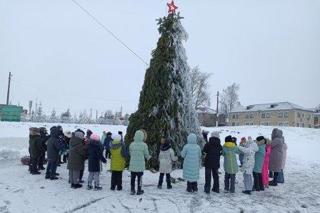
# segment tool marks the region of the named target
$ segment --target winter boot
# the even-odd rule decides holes
[[[50,174],[46,174],[45,177],[45,179],[50,179]]]
[[[32,171],[31,174],[34,175],[39,175],[42,174],[38,171]]]
[[[158,185],[157,187],[158,189],[162,189],[162,185]]]
[[[194,192],[198,192],[198,189],[197,182],[193,182],[192,185],[192,191]]]
[[[204,188],[204,191],[206,194],[210,194],[210,187],[209,189],[206,185]]]
[[[171,184],[167,184],[167,189],[172,189],[172,185]]]
[[[192,187],[190,182],[188,180],[187,184],[187,188],[186,191],[188,192],[192,192]]]
[[[248,195],[251,195],[251,191],[249,190],[245,190],[241,192]]]
[[[113,184],[110,188],[110,190],[114,191],[115,190],[115,186]]]
[[[144,194],[144,190],[141,189],[141,186],[138,187],[137,195],[141,195]]]
[[[121,191],[123,189],[121,185],[118,185],[117,187],[117,191]]]
[[[92,188],[92,185],[88,185],[87,188],[87,190],[92,190],[93,186]]]
[[[95,191],[102,190],[102,187],[100,186],[95,186],[94,189]]]
[[[132,188],[130,194],[133,195],[137,194],[135,193],[137,192],[133,189]]]
[[[55,176],[51,176],[50,179],[51,180],[57,180],[59,178]]]

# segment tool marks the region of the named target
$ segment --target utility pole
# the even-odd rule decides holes
[[[8,83],[7,98],[6,105],[9,105],[9,101],[10,91],[11,79],[12,75],[11,72],[9,72]]]
[[[216,127],[220,126],[219,125],[219,90],[217,93],[217,99],[216,114]]]

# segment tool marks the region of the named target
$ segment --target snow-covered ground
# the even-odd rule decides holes
[[[286,183],[277,187],[267,189],[263,192],[257,192],[250,196],[240,193],[243,189],[242,175],[239,171],[237,175],[236,194],[223,194],[223,169],[221,169],[220,182],[220,189],[222,193],[206,195],[202,191],[204,183],[204,170],[201,170],[201,175],[199,183],[199,192],[195,194],[185,193],[186,183],[182,182],[174,184],[172,190],[163,189],[157,190],[158,175],[146,170],[143,180],[145,194],[141,196],[129,196],[129,187],[130,175],[128,171],[124,171],[123,182],[124,190],[120,192],[113,192],[109,190],[110,184],[110,175],[105,168],[101,175],[102,191],[88,191],[84,188],[76,190],[71,189],[67,181],[67,172],[65,164],[58,168],[61,178],[56,181],[44,180],[44,174],[37,176],[29,175],[27,167],[21,165],[19,157],[27,153],[28,138],[28,127],[33,126],[45,126],[49,127],[53,124],[10,123],[0,122],[0,212],[14,213],[31,212],[118,212],[206,212],[320,212],[320,157],[319,153],[320,147],[320,130],[311,129],[291,128],[287,127],[281,128],[284,132],[285,138],[288,145],[288,156],[285,174]],[[259,135],[270,136],[273,127],[252,127],[239,127],[205,128],[210,131],[215,130],[221,131],[222,138],[229,134],[239,137],[250,136],[255,137]],[[126,127],[122,126],[82,125],[65,124],[64,129],[73,130],[77,128],[90,129],[97,133],[101,133],[104,130],[115,132],[119,130],[125,131]],[[182,171],[177,170],[172,173],[172,177],[182,177]]]

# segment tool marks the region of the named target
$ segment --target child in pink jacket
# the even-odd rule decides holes
[[[269,183],[269,165],[271,149],[271,145],[270,143],[271,141],[267,139],[266,142],[266,150],[265,154],[263,167],[262,170],[262,182],[264,187],[268,187]]]

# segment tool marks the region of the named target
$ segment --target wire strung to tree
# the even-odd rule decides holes
[[[148,66],[148,63],[140,56],[134,51],[126,44],[116,35],[101,22],[93,15],[86,9],[75,0],[70,0],[75,4],[84,12],[97,24],[114,38],[127,49],[141,61],[147,66]]]

